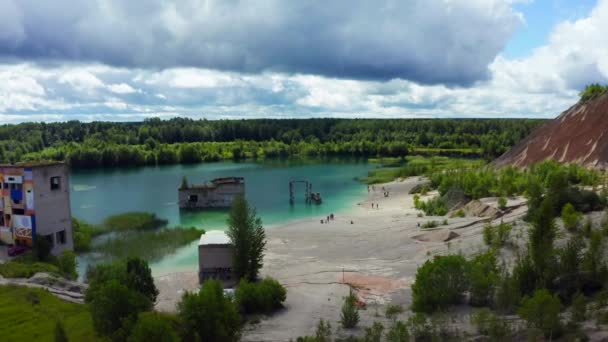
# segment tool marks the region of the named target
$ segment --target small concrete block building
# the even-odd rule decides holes
[[[203,283],[207,279],[216,279],[220,280],[224,283],[224,287],[233,287],[237,282],[236,278],[233,273],[232,262],[232,257],[233,247],[228,236],[222,231],[210,231],[201,235],[198,246],[199,262],[199,283]]]
[[[7,244],[23,245],[32,247],[36,236],[46,238],[52,245],[52,254],[57,255],[63,251],[73,249],[72,221],[71,216],[69,184],[69,170],[66,164],[55,162],[47,163],[22,163],[14,165],[0,165],[0,240]]]
[[[235,197],[245,193],[245,183],[243,177],[225,177],[213,179],[210,183],[199,185],[194,185],[179,189],[178,194],[179,208],[184,209],[209,208],[227,208],[231,206]]]

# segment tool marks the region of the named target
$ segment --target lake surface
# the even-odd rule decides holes
[[[366,186],[356,179],[365,176],[373,166],[365,161],[332,159],[328,160],[278,160],[255,162],[224,162],[122,169],[75,170],[71,176],[71,194],[72,216],[93,223],[101,223],[107,216],[132,211],[142,211],[155,213],[160,217],[168,220],[170,226],[198,227],[207,230],[226,230],[227,210],[180,211],[177,204],[177,190],[181,183],[182,177],[186,176],[190,184],[202,183],[217,177],[240,176],[245,178],[247,199],[251,206],[255,207],[265,226],[281,224],[293,220],[315,217],[320,218],[349,209],[367,193]],[[151,266],[155,275],[187,270],[197,270],[197,241]],[[289,179],[306,179],[313,183],[313,191],[321,193],[323,200],[321,205],[307,205],[304,201],[304,184],[296,185],[295,205],[289,203]],[[86,260],[80,259],[80,270],[85,268]]]

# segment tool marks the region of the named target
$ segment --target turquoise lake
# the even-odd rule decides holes
[[[375,166],[364,161],[334,159],[329,160],[275,160],[255,162],[223,162],[123,169],[77,170],[71,174],[71,203],[73,216],[92,223],[101,223],[107,216],[132,211],[142,211],[156,213],[159,217],[169,220],[169,226],[199,227],[208,230],[224,230],[226,226],[227,210],[180,211],[177,204],[177,190],[184,175],[192,185],[219,177],[240,176],[246,179],[246,197],[251,205],[255,207],[265,226],[275,225],[294,220],[315,217],[321,218],[351,208],[367,194],[367,187],[358,180]],[[196,241],[151,265],[154,274],[164,274],[187,270],[196,270],[197,260]],[[307,205],[304,201],[304,185],[296,185],[296,200],[294,206],[289,203],[289,179],[299,180],[306,179],[313,183],[313,191],[321,193],[323,200],[321,205]],[[80,258],[80,271],[85,269],[87,262],[86,258]]]

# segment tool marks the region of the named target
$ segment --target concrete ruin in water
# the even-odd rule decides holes
[[[226,177],[214,179],[207,183],[198,185],[188,185],[186,180],[179,189],[178,193],[179,209],[185,209],[214,208],[229,208],[232,204],[235,198],[239,195],[244,195],[245,191],[245,182],[243,177]]]

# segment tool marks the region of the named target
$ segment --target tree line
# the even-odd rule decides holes
[[[207,161],[264,157],[315,156],[403,156],[416,149],[437,151],[451,155],[496,157],[530,133],[543,120],[477,119],[389,119],[287,119],[281,120],[267,119],[245,120],[197,120],[181,118],[162,120],[156,118],[138,122],[95,122],[27,123],[0,126],[0,161],[5,162],[46,159],[69,161],[74,167],[146,165],[188,163]]]

